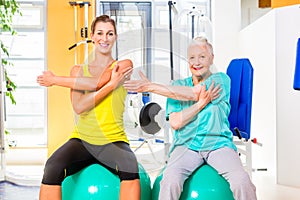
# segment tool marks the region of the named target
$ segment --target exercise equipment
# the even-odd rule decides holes
[[[233,59],[230,63],[227,69],[227,75],[231,78],[231,83],[230,100],[231,108],[228,120],[230,124],[230,128],[234,136],[237,136],[239,140],[234,141],[238,149],[240,156],[244,156],[245,160],[244,164],[246,169],[250,175],[253,170],[252,165],[252,154],[251,156],[252,148],[252,143],[262,146],[262,144],[255,138],[251,139],[251,118],[252,104],[253,82],[253,68],[249,59],[245,58],[241,58],[239,59]]]
[[[171,80],[175,79],[174,78],[174,71],[173,67],[174,69],[173,58],[173,34],[172,17],[172,11],[176,13],[177,13],[177,11],[174,5],[176,4],[176,2],[170,1],[168,1],[169,15],[169,34],[170,50],[170,62],[171,76]]]
[[[253,73],[253,69],[249,59],[233,59],[230,63],[227,69],[227,75],[231,78],[231,83],[230,100],[231,108],[228,120],[230,124],[230,128],[233,134],[239,139],[234,141],[238,149],[239,154],[245,159],[244,165],[249,174],[251,175],[252,169],[252,158],[251,154],[252,150],[251,143],[248,142],[251,134],[250,133],[251,116],[252,100]]]
[[[84,8],[84,28],[81,28],[80,31],[80,35],[82,39],[81,41],[77,42],[68,48],[70,50],[74,48],[83,44],[85,45],[84,50],[84,59],[85,63],[88,63],[88,43],[91,43],[92,41],[88,39],[88,7],[91,5],[89,1],[70,1],[69,3],[74,9],[74,33],[75,41],[77,41],[77,27],[78,23],[77,20],[78,8]],[[74,61],[76,65],[77,63],[77,52],[75,49],[74,56]]]
[[[118,200],[120,191],[120,181],[119,177],[111,172],[107,169],[101,165],[97,164],[93,164],[76,173],[65,178],[62,184],[62,200],[90,200],[101,199]],[[139,170],[141,190],[141,200],[151,200],[151,182],[149,177],[147,173],[141,164],[139,164]]]
[[[208,10],[205,11],[197,6],[197,3],[194,3],[190,5],[192,7],[189,9],[182,9],[174,19],[174,27],[173,27],[175,31],[182,33],[187,36],[186,37],[187,39],[191,38],[192,39],[198,36],[203,36],[208,39],[209,42],[212,42],[212,24],[210,18],[207,16],[209,15]]]
[[[230,63],[227,69],[227,74],[231,80],[231,85],[230,98],[231,110],[229,116],[230,128],[235,136],[238,136],[241,140],[241,138],[250,139],[251,112],[252,108],[252,101],[253,79],[253,69],[249,59],[244,59],[233,59]]]
[[[140,125],[143,131],[144,131],[149,134],[156,134],[159,130],[160,132],[161,128],[155,118],[162,109],[161,108],[157,103],[151,102],[142,107],[142,108],[140,112],[139,119]]]
[[[197,169],[185,182],[183,187],[183,191],[180,197],[180,200],[220,200],[218,199],[227,200],[234,200],[233,195],[230,189],[229,184],[222,176],[217,173],[218,172],[208,165],[205,164]],[[160,182],[162,178],[162,171],[156,179],[153,185],[152,194],[152,200],[157,200],[159,195],[160,187]]]
[[[300,38],[298,38],[297,46],[296,57],[296,63],[295,67],[294,80],[293,88],[296,90],[300,90]]]
[[[141,109],[140,111],[139,118],[139,123],[140,127],[146,134],[151,135],[138,139],[143,142],[133,151],[136,152],[145,144],[147,144],[153,158],[156,162],[162,165],[166,163],[167,159],[167,155],[169,151],[169,145],[170,147],[169,138],[169,127],[167,121],[166,123],[165,110],[162,109],[160,105],[154,102],[148,102],[151,100],[146,97],[145,99],[146,103]],[[149,141],[154,140],[155,143],[163,143],[164,145],[164,160],[165,161],[161,162],[156,157],[152,148],[149,142]],[[156,135],[162,128],[164,131],[164,136],[160,137]]]

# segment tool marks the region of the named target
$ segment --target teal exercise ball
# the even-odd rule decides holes
[[[208,165],[204,165],[199,168],[188,178],[184,184],[182,193],[179,200],[220,200],[218,199],[227,200],[234,200],[232,192],[230,189],[229,184],[224,178],[217,173],[217,171]],[[160,182],[162,178],[162,172],[156,179],[153,185],[152,194],[152,200],[157,200],[158,198],[160,187]]]
[[[111,172],[107,169],[101,165],[97,164],[93,164],[78,172],[65,178],[62,184],[62,200],[95,200],[101,199],[118,200],[120,191],[120,181],[119,177]],[[139,170],[141,190],[141,200],[151,200],[152,191],[151,188],[151,182],[149,176],[140,163],[139,165]]]

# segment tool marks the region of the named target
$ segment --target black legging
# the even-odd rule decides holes
[[[124,180],[130,180],[139,179],[138,166],[136,158],[134,154],[131,150],[128,143],[122,142],[116,142],[100,146],[98,145],[92,145],[78,139],[73,138],[69,140],[52,154],[52,155],[47,161],[45,166],[44,173],[42,181],[43,184],[52,185],[61,185],[66,175],[71,175],[92,164],[98,163],[104,166],[112,172],[118,175],[121,181]]]

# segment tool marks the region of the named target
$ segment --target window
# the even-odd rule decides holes
[[[10,133],[9,138],[9,142],[15,141],[16,146],[22,147],[27,146],[45,146],[47,142],[46,138],[46,124],[45,115],[46,111],[45,106],[45,92],[36,82],[36,78],[45,68],[45,9],[46,1],[32,1],[27,0],[25,1],[19,2],[22,16],[14,16],[13,25],[18,34],[13,36],[7,33],[2,33],[1,39],[8,48],[10,53],[9,61],[15,66],[11,67],[7,67],[7,71],[10,77],[15,83],[17,86],[16,92],[14,94],[17,104],[13,106],[7,97],[6,99],[6,118],[5,127]]]

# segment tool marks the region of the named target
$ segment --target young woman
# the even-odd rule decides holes
[[[40,191],[40,200],[48,199],[55,200],[61,199],[61,184],[65,177],[65,171],[72,167],[72,174],[93,163],[100,163],[119,176],[121,181],[120,188],[120,200],[126,199],[135,200],[140,199],[140,186],[137,161],[133,152],[131,151],[127,137],[124,131],[123,121],[124,103],[127,92],[122,85],[124,81],[128,79],[132,72],[132,64],[130,60],[120,61],[116,63],[112,56],[112,48],[117,38],[117,34],[114,20],[105,15],[103,15],[95,18],[91,25],[91,37],[95,46],[95,59],[87,65],[82,66],[76,65],[71,70],[71,77],[66,77],[56,76],[50,72],[46,72],[37,79],[39,85],[48,86],[57,85],[71,88],[71,100],[74,111],[79,115],[79,119],[69,140],[53,153],[46,163]]]

